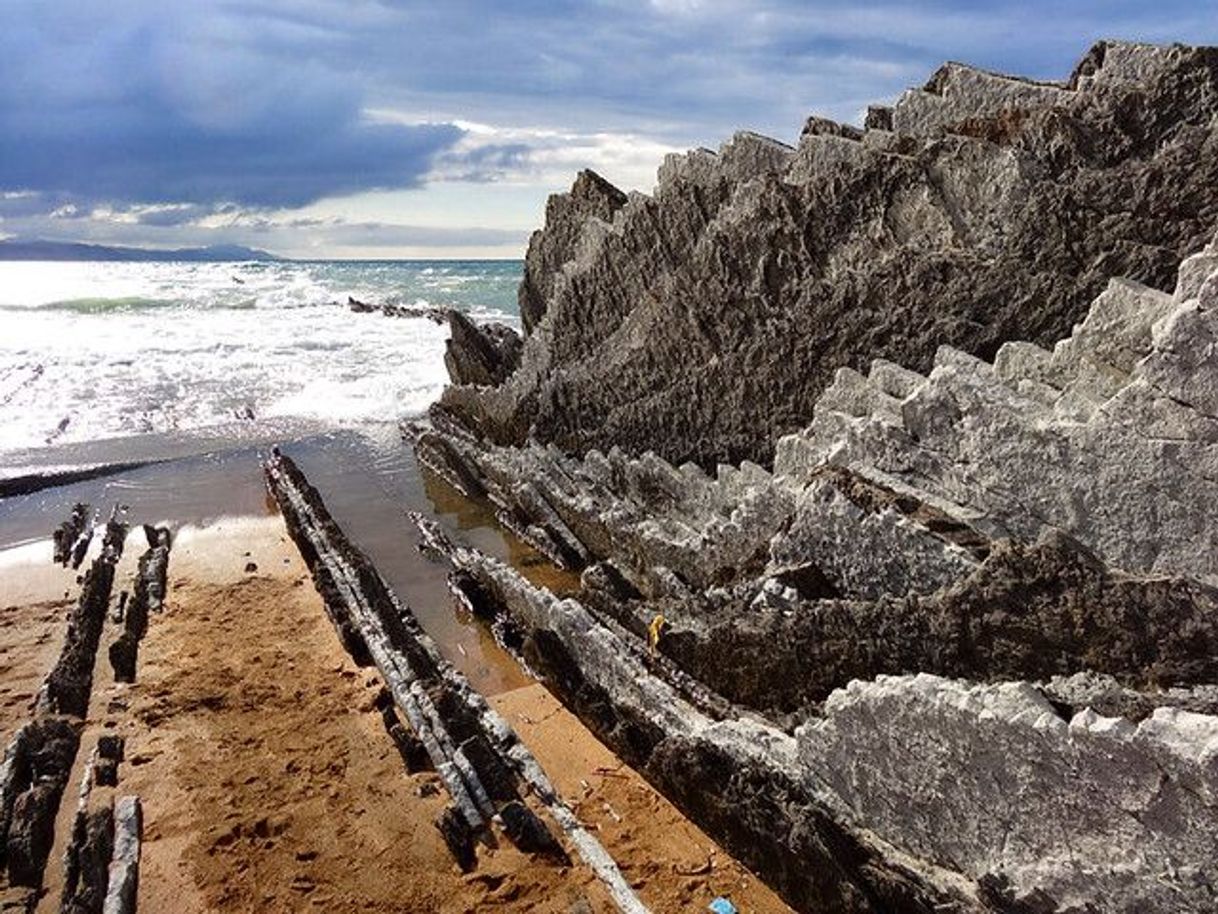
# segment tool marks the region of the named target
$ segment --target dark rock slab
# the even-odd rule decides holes
[[[80,540],[89,524],[91,516],[91,507],[85,503],[76,503],[73,508],[70,516],[53,532],[53,560],[58,564],[66,566],[72,557],[76,543]]]
[[[519,801],[512,801],[504,806],[500,811],[505,833],[517,848],[526,853],[533,853],[550,859],[561,865],[570,865],[570,859],[539,817],[530,809]]]
[[[871,601],[821,600],[761,593],[756,585],[693,600],[656,602],[672,626],[659,643],[660,652],[729,699],[779,718],[818,702],[853,679],[920,672],[977,680],[1046,679],[1086,670],[1107,674],[1126,687],[1144,690],[1218,683],[1218,590],[1189,579],[1135,577],[1110,571],[1080,544],[1058,534],[1032,544],[1000,543],[975,573],[937,593]]]
[[[10,882],[15,885],[37,887],[41,885],[43,872],[53,842],[55,821],[62,792],[62,785],[48,781],[34,784],[16,798],[6,838],[6,857]]]
[[[115,566],[121,556],[127,528],[125,523],[117,519],[117,511],[106,526],[101,554],[85,574],[79,599],[72,611],[59,658],[47,678],[39,697],[38,706],[41,713],[58,713],[83,718],[87,713],[92,684],[94,662],[107,613],[115,575]]]
[[[61,914],[102,914],[108,886],[109,870],[114,848],[114,819],[112,809],[107,805],[79,817],[75,826],[68,851],[64,886],[59,910]]]
[[[475,836],[469,824],[456,807],[448,806],[443,811],[435,823],[455,861],[463,872],[470,872],[476,867],[476,855],[474,846]]]
[[[117,682],[135,682],[139,643],[146,634],[150,613],[162,611],[166,592],[167,571],[171,540],[170,530],[144,525],[144,531],[149,547],[139,560],[132,597],[125,610],[123,632],[109,647],[109,657]]]
[[[79,743],[79,725],[63,718],[37,718],[21,728],[6,751],[0,782],[0,848],[10,884],[36,888],[42,885],[42,875],[53,838],[54,822],[64,790],[68,782]]]
[[[452,383],[491,386],[500,384],[517,369],[521,357],[522,343],[520,336],[510,327],[497,323],[478,325],[462,312],[451,308],[447,313],[451,336],[446,344],[445,361]]]

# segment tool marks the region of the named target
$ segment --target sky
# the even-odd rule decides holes
[[[1037,78],[1064,78],[1093,41],[1106,37],[1156,42],[1218,43],[1218,0],[1029,0],[851,3],[834,0],[525,0],[418,2],[399,0],[0,0],[0,236],[170,248],[234,242],[300,258],[521,257],[530,232],[542,223],[547,195],[567,189],[580,168],[592,168],[626,190],[650,191],[663,155],[699,146],[714,148],[742,128],[794,143],[810,113],[858,123],[868,104],[890,102],[948,59]]]

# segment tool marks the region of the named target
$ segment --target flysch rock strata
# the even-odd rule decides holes
[[[1112,565],[1127,571],[1218,579],[1218,531],[1213,520],[1218,504],[1218,357],[1215,346],[1218,270],[1213,246],[1185,263],[1178,297],[1116,279],[1096,300],[1085,320],[1050,351],[1025,343],[1004,344],[991,364],[945,347],[928,376],[911,379],[899,400],[884,389],[882,380],[843,369],[816,407],[814,421],[804,432],[780,440],[774,470],[790,477],[827,462],[942,505],[982,526],[990,536],[1029,539],[1048,529],[1068,532]]]
[[[615,629],[576,598],[559,599],[500,562],[456,544],[446,551],[455,569],[476,579],[484,614],[504,612],[523,634],[520,655],[603,740],[801,911],[1157,911],[1204,912],[1218,901],[1210,863],[1218,829],[1218,717],[1164,706],[1137,724],[1084,709],[1063,720],[1063,705],[1029,682],[981,685],[924,674],[857,681],[830,694],[821,713],[805,718],[794,737],[742,709],[718,717],[697,709]],[[731,667],[738,659],[729,644],[717,657]]]
[[[514,569],[473,549],[445,541],[431,532],[424,535],[441,546],[453,569],[476,580],[480,615],[505,614],[523,637],[516,650],[532,670],[574,710],[587,726],[730,852],[755,871],[799,911],[916,912],[983,910],[969,896],[968,887],[951,872],[928,866],[876,841],[872,832],[840,826],[814,783],[800,775],[796,740],[758,717],[735,710],[721,716],[704,713],[682,695],[682,686],[668,681],[619,632],[603,624],[579,599],[561,599],[527,581]]]
[[[865,826],[914,853],[975,876],[985,892],[1010,901],[1023,898],[1028,910],[1203,912],[1218,906],[1218,876],[1212,862],[1218,842],[1218,717],[1163,707],[1138,724],[1085,709],[1064,720],[1040,691],[1027,683],[977,685],[922,675],[853,683],[829,697],[823,718],[810,721],[797,733],[801,762],[841,805],[848,820]]]
[[[453,386],[442,397],[444,407],[489,440],[520,445],[533,438],[575,453],[618,446],[634,456],[650,449],[671,462],[771,464],[776,439],[808,424],[813,404],[840,367],[861,369],[878,357],[925,373],[943,343],[989,360],[1005,340],[1024,339],[1044,347],[1065,336],[1113,275],[1167,291],[1184,256],[1202,247],[1218,222],[1218,49],[1103,43],[1089,52],[1070,81],[1049,85],[1002,77],[954,63],[895,104],[888,129],[859,130],[812,119],[795,148],[752,134],[739,134],[717,151],[699,150],[666,160],[653,195],[623,194],[593,174],[582,174],[570,192],[550,200],[545,227],[530,242],[520,303],[527,336],[516,372],[498,387]]]
[[[1034,83],[951,63],[858,129],[810,117],[796,148],[751,134],[665,161],[655,195],[623,194],[588,172],[547,207],[547,226],[532,239],[520,296],[526,334],[516,368],[501,382],[473,381],[457,364],[492,365],[498,336],[463,327],[450,345],[452,384],[426,421],[407,428],[421,463],[470,497],[490,500],[501,522],[562,566],[582,571],[580,592],[563,600],[475,551],[448,544],[454,585],[484,617],[511,621],[512,646],[591,727],[801,911],[1207,912],[1218,906],[1212,872],[1218,744],[1218,515],[1216,342],[1218,186],[1218,49],[1099,43],[1063,83]]]
[[[543,809],[572,850],[598,879],[622,914],[647,914],[647,910],[612,858],[559,795],[538,762],[509,725],[441,654],[432,640],[423,632],[411,610],[399,601],[367,557],[354,546],[328,512],[320,495],[290,458],[275,452],[264,466],[268,488],[283,513],[288,530],[310,569],[330,616],[352,655],[376,666],[391,697],[425,748],[453,801],[436,823],[463,871],[476,866],[474,840],[490,840],[490,821],[501,822],[508,837],[524,852],[537,854],[559,865],[570,865],[570,857],[524,799]]]
[[[148,549],[139,559],[132,599],[124,606],[123,631],[109,646],[109,658],[117,682],[135,682],[139,643],[147,632],[150,612],[159,613],[163,609],[171,543],[171,533],[168,528],[145,525],[144,530]]]
[[[1213,654],[1218,500],[1211,466],[1218,427],[1204,405],[1218,372],[1211,344],[1218,277],[1213,246],[1185,262],[1175,297],[1117,280],[1097,298],[1085,320],[1050,352],[1026,343],[1004,344],[992,365],[944,347],[928,377],[877,360],[867,376],[844,368],[818,402],[809,428],[779,440],[773,474],[755,465],[721,466],[713,479],[691,463],[675,468],[651,454],[634,460],[616,450],[573,458],[551,446],[493,447],[446,420],[414,431],[419,459],[473,493],[489,496],[507,523],[561,564],[577,567],[611,560],[646,600],[664,602],[672,623],[693,619],[708,660],[718,642],[765,654],[767,639],[802,648],[770,655],[801,653],[810,672],[794,691],[806,699],[844,682],[839,671],[860,675],[916,669],[955,675],[1067,675],[1082,667],[1117,676],[1134,685],[1195,685],[1215,681]],[[747,678],[726,676],[728,696],[750,704]],[[996,542],[1060,543],[1033,548],[1001,547],[1002,557],[988,560]],[[878,640],[850,638],[849,628],[865,619]],[[670,641],[693,662],[689,640]],[[1108,625],[1084,624],[1098,612]]]
[[[141,804],[138,796],[128,795],[119,798],[115,803],[114,811],[115,829],[114,849],[108,872],[107,891],[102,910],[104,914],[132,914],[136,911],[139,880],[139,867],[143,821]]]

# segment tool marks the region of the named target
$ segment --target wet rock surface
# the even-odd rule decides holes
[[[446,345],[445,363],[451,377],[460,379],[457,383],[491,386],[500,384],[515,371],[519,364],[522,342],[520,337],[512,328],[496,323],[477,325],[461,311],[449,310],[447,316],[451,336]]]
[[[132,597],[125,607],[123,631],[109,647],[109,659],[114,671],[116,682],[135,682],[139,643],[146,633],[150,613],[161,611],[164,603],[171,537],[168,529],[145,525],[144,532],[148,548],[139,559],[135,585]]]
[[[411,306],[388,303],[375,304],[362,301],[349,296],[347,306],[353,312],[359,314],[367,314],[378,313],[387,317],[408,318],[419,318],[426,319],[438,324],[446,323],[448,309],[436,306]]]
[[[1034,83],[950,63],[890,108],[870,111],[864,131],[810,118],[796,150],[752,134],[666,161],[654,196],[620,195],[589,173],[552,203],[531,245],[520,296],[526,334],[517,368],[495,385],[458,371],[428,421],[405,428],[421,464],[470,497],[489,500],[501,522],[562,567],[583,571],[579,592],[556,595],[423,524],[423,542],[452,565],[452,587],[595,733],[801,911],[1210,911],[1218,900],[1212,877],[1218,663],[1218,502],[1215,475],[1218,279],[1218,208],[1218,49],[1100,43],[1063,83]]]
[[[73,556],[78,542],[83,536],[90,525],[91,517],[91,508],[88,504],[77,503],[73,508],[69,518],[62,523],[53,533],[53,560],[57,563],[66,566]]]

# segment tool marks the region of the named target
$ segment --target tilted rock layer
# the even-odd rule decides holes
[[[1091,51],[1069,83],[1043,86],[948,64],[923,89],[905,93],[890,114],[894,130],[840,128],[813,118],[796,147],[740,133],[717,153],[701,150],[665,161],[654,196],[624,195],[588,173],[548,205],[546,227],[531,240],[521,293],[522,318],[530,335],[519,372],[493,390],[454,387],[444,394],[444,407],[500,443],[523,443],[530,435],[572,451],[619,446],[634,454],[650,449],[671,461],[770,463],[776,437],[806,425],[817,396],[841,367],[863,368],[877,356],[925,372],[942,343],[989,359],[1008,338],[1048,346],[1066,334],[1113,275],[1167,290],[1183,257],[1204,245],[1218,220],[1218,49],[1102,45]]]
[[[450,548],[455,586],[511,635],[511,645],[596,732],[799,908],[821,912],[1206,912],[1218,907],[1212,862],[1218,803],[1218,279],[1218,195],[1218,49],[1098,44],[1063,84],[1028,83],[950,63],[890,109],[872,109],[866,131],[811,118],[797,149],[744,133],[719,150],[668,159],[654,197],[624,196],[590,173],[549,204],[546,228],[533,237],[520,294],[526,337],[519,354],[502,331],[455,325],[449,363],[454,385],[413,436],[420,461],[470,496],[490,499],[502,522],[561,565],[582,571],[580,591],[561,600],[473,550]]]

